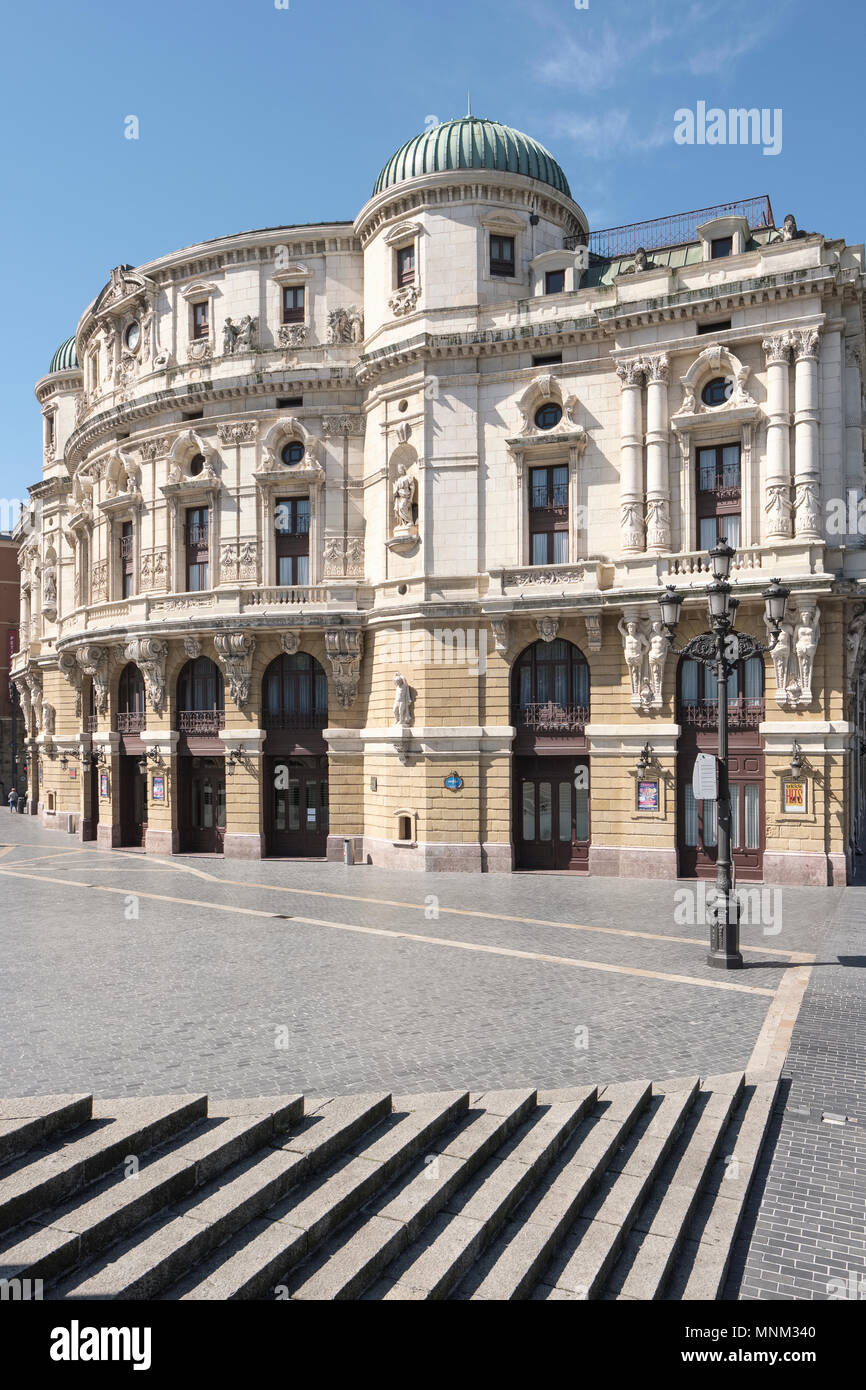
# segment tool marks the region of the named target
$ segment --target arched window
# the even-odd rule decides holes
[[[714,670],[685,657],[679,666],[679,721],[692,729],[709,729],[718,727],[718,683]],[[738,662],[728,678],[728,704],[729,724],[730,728],[755,728],[764,720],[764,661],[759,655]]]
[[[128,663],[121,674],[118,689],[117,714],[117,732],[125,734],[141,732],[146,728],[146,709],[144,680],[139,668],[133,663]]]
[[[215,732],[224,726],[224,684],[222,675],[215,663],[208,658],[203,656],[187,662],[179,674],[177,688],[177,699],[180,731],[200,733]]]
[[[518,728],[533,730],[538,733],[567,735],[581,733],[589,717],[590,695],[590,679],[588,663],[579,648],[562,638],[550,642],[538,641],[524,651],[515,664],[512,691],[512,721]]]
[[[294,655],[281,655],[269,665],[263,678],[262,705],[263,728],[275,730],[297,728],[325,728],[328,715],[328,698],[327,677],[321,665],[310,654],[299,652]]]

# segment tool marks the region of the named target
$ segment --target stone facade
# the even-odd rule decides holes
[[[24,791],[23,766],[23,741],[24,729],[17,703],[13,709],[10,677],[12,664],[18,646],[19,580],[17,561],[17,548],[10,534],[0,532],[0,809],[5,804],[11,787]]]
[[[705,546],[700,545],[699,451],[737,447],[740,506],[735,581],[741,629],[763,638],[761,590],[776,576],[792,589],[781,648],[767,658],[758,729],[762,870],[766,882],[843,883],[862,832],[866,551],[853,515],[864,493],[863,246],[744,225],[726,258],[712,260],[713,224],[702,225],[691,246],[586,263],[586,217],[567,193],[521,173],[486,168],[426,173],[383,186],[351,223],[250,232],[192,247],[137,268],[118,266],[76,328],[77,365],[47,374],[35,387],[47,423],[43,471],[18,530],[22,648],[14,673],[27,715],[31,805],[47,820],[120,844],[125,746],[118,720],[120,674],[133,663],[146,684],[146,848],[183,849],[178,678],[189,660],[208,655],[226,683],[224,717],[208,751],[226,764],[221,848],[228,854],[272,853],[263,680],[281,654],[308,654],[328,679],[321,745],[298,740],[296,752],[326,755],[330,810],[326,852],[399,867],[506,871],[519,864],[514,665],[532,644],[571,643],[589,664],[589,712],[562,753],[589,766],[588,872],[672,877],[681,871],[683,750],[677,663],[654,624],[663,583],[687,590],[682,639],[704,627]],[[303,580],[282,582],[273,510],[299,503],[308,508],[308,558]],[[539,561],[535,486],[543,468],[554,478],[559,550]],[[205,587],[189,588],[188,527],[194,514],[206,533],[209,565]],[[783,796],[795,738],[806,760],[803,808],[785,811]],[[639,806],[637,757],[649,742],[656,803]],[[514,274],[493,273],[491,245],[513,245]],[[303,291],[303,321],[282,322],[285,290]],[[395,675],[408,697],[395,705]],[[412,250],[412,283],[401,273]]]

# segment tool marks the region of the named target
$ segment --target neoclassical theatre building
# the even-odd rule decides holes
[[[133,266],[117,266],[35,388],[43,417],[43,469],[16,532],[21,572],[21,648],[12,671],[26,716],[30,807],[44,822],[109,848],[140,845],[149,852],[343,858],[390,867],[490,871],[525,869],[673,878],[712,876],[716,851],[715,805],[692,794],[694,756],[717,744],[717,692],[712,676],[674,651],[659,623],[658,596],[669,582],[686,593],[677,647],[707,626],[708,550],[721,533],[733,546],[738,629],[764,639],[762,590],[777,577],[792,591],[778,647],[739,665],[729,683],[735,861],[741,881],[844,884],[863,831],[866,578],[864,539],[864,246],[775,221],[766,197],[593,233],[557,161],[531,137],[471,116],[419,134],[388,161],[354,222],[277,227],[222,237]]]

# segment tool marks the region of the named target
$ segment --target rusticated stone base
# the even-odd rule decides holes
[[[154,829],[148,828],[145,837],[145,849],[147,853],[164,854],[174,854],[178,852],[179,837],[177,830]]]
[[[834,882],[845,883],[845,864],[844,855],[829,856],[823,853],[783,852],[765,851],[763,858],[763,880],[764,884],[823,887]],[[837,880],[832,876],[837,870],[842,877]]]
[[[356,861],[380,867],[435,872],[484,872],[484,847],[479,843],[396,842],[364,836],[360,856],[356,856]],[[338,858],[342,859],[342,840],[340,836]]]
[[[589,852],[589,873],[594,876],[629,877],[652,879],[677,879],[677,855],[675,849],[654,849],[591,845]]]
[[[101,821],[97,826],[96,839],[97,847],[109,849],[121,847],[121,826]]]
[[[250,859],[262,859],[265,855],[265,848],[264,837],[260,834],[227,833],[224,837],[223,853],[225,858]]]

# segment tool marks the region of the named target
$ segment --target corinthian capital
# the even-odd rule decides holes
[[[794,331],[792,335],[793,345],[796,360],[817,360],[819,354],[820,336],[820,328],[809,328]]]
[[[790,363],[791,359],[792,337],[790,333],[782,333],[769,336],[763,340],[762,347],[765,353],[767,366],[777,363]]]
[[[620,380],[623,387],[642,386],[645,374],[645,363],[643,357],[638,357],[619,362],[616,368],[616,373]]]
[[[657,382],[667,385],[669,381],[669,358],[663,353],[642,358],[646,374],[646,378],[649,383]]]

